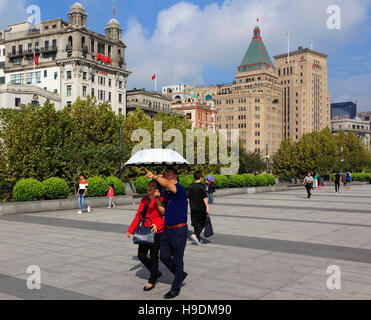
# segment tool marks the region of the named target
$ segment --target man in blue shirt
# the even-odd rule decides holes
[[[188,206],[186,189],[178,183],[177,177],[178,177],[177,171],[173,168],[170,168],[165,171],[163,175],[155,175],[151,172],[147,170],[147,178],[157,180],[166,190],[163,201],[163,205],[165,206],[165,228],[160,241],[160,259],[175,276],[171,289],[163,298],[168,299],[178,296],[183,282],[187,275],[184,271],[184,264],[183,260],[188,232],[187,221],[187,214]]]

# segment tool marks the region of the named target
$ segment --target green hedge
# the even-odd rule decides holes
[[[244,187],[246,182],[245,181],[244,177],[241,175],[231,175],[229,178],[229,187],[234,188]]]
[[[371,173],[351,173],[351,180],[354,181],[364,181],[371,182]],[[330,175],[331,181],[333,181],[336,173],[334,173]]]
[[[146,194],[147,192],[148,183],[152,180],[150,179],[145,176],[140,176],[142,177],[138,177],[136,181],[134,183],[135,189],[138,194]]]
[[[111,176],[112,177],[108,177],[105,179],[108,185],[111,184],[113,184],[114,193],[115,197],[117,195],[124,195],[125,193],[125,186],[124,184],[119,178]]]
[[[179,179],[179,182],[183,187],[187,189],[191,184],[195,181],[193,175],[180,175],[178,181]]]
[[[69,187],[67,183],[67,182],[62,179],[56,177],[52,177],[42,182],[43,192],[45,199],[64,199],[68,197],[69,191]]]
[[[247,187],[251,187],[255,186],[255,177],[253,175],[249,174],[242,174],[242,176],[244,180],[244,186]]]
[[[258,186],[267,186],[268,184],[268,180],[266,176],[264,175],[258,175],[256,176],[255,177],[255,185]]]
[[[109,190],[108,184],[106,180],[104,178],[98,177],[92,177],[88,179],[88,187],[86,195],[88,197],[95,197],[106,196]]]
[[[276,180],[274,176],[270,174],[264,174],[265,178],[266,177],[268,184],[269,185],[274,185],[276,184]]]
[[[13,189],[13,197],[15,201],[34,201],[39,200],[43,197],[44,193],[44,191],[42,183],[35,179],[31,178],[27,179],[23,179],[17,182]]]
[[[217,189],[221,189],[228,188],[229,186],[229,181],[227,177],[223,175],[215,175],[213,176],[215,180],[214,182]]]

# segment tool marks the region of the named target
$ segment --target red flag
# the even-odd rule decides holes
[[[155,80],[156,76],[156,74],[155,74],[152,76],[152,80]]]
[[[35,55],[35,54],[34,52],[33,57],[35,65],[39,66],[38,65],[38,61]]]
[[[257,22],[259,22],[259,18],[257,18]]]
[[[113,16],[115,16],[115,10],[114,5],[112,6],[113,10]]]

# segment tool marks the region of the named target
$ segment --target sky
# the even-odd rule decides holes
[[[286,33],[290,29],[290,50],[296,50],[299,46],[309,48],[312,39],[314,50],[328,55],[328,86],[332,102],[351,101],[358,100],[358,112],[371,111],[371,0],[206,0],[180,1],[172,0],[114,0],[116,18],[120,23],[123,30],[123,42],[127,45],[126,60],[128,70],[132,72],[128,82],[128,89],[139,88],[154,89],[154,83],[151,79],[155,72],[158,77],[157,87],[183,83],[193,86],[234,82],[235,73],[250,43],[254,26],[259,25],[264,43],[273,61],[273,56],[287,52],[287,40]],[[75,1],[65,0],[0,0],[0,29],[5,29],[9,24],[27,21],[27,8],[32,4],[40,7],[42,20],[60,17],[68,22],[67,13]],[[80,0],[88,15],[87,24],[90,29],[103,34],[107,22],[113,17],[112,0]],[[338,15],[330,8],[335,4],[338,9]]]

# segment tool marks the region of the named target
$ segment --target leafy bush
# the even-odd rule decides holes
[[[113,183],[114,195],[124,195],[125,193],[125,187],[124,182],[119,179],[119,178],[111,176],[112,177],[108,177],[105,179],[108,185]]]
[[[216,186],[217,189],[221,189],[226,188],[229,186],[229,181],[227,177],[223,175],[215,175],[213,176],[215,180],[214,182]]]
[[[266,176],[264,175],[256,175],[255,178],[255,185],[258,186],[266,186],[268,185],[268,181]]]
[[[28,179],[23,179],[17,182],[13,189],[13,197],[15,201],[35,201],[41,199],[43,196],[43,188],[42,183],[35,179],[30,178]]]
[[[264,176],[266,177],[267,181],[267,185],[274,185],[276,184],[276,180],[274,176],[270,174],[265,174]]]
[[[180,175],[178,179],[179,179],[179,183],[185,188],[187,189],[194,181],[194,177],[191,175]]]
[[[244,182],[244,186],[247,187],[251,187],[255,185],[255,177],[252,175],[248,174],[244,174],[242,175]]]
[[[369,182],[371,182],[371,173],[365,173],[365,180]]]
[[[138,194],[145,194],[147,193],[148,183],[152,180],[144,176],[140,176],[142,177],[138,177],[134,183],[135,189]]]
[[[88,179],[88,186],[86,196],[89,197],[93,197],[106,196],[106,193],[107,195],[109,189],[107,181],[103,178],[99,177],[92,177]]]
[[[354,173],[352,174],[351,175],[351,179],[354,181],[366,181],[366,177],[365,173]]]
[[[241,175],[231,175],[229,178],[229,186],[233,188],[234,187],[244,187],[245,185],[245,180],[243,176]]]
[[[68,197],[69,191],[69,187],[67,183],[62,179],[56,177],[52,177],[42,182],[43,190],[44,195],[46,199],[64,199]]]

